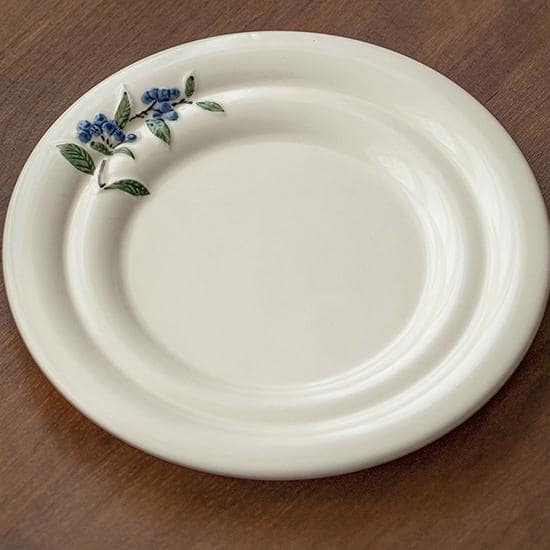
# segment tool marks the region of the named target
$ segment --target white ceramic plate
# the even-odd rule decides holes
[[[4,244],[5,279],[14,316],[25,341],[46,375],[73,404],[104,428],[133,445],[171,461],[218,473],[260,478],[299,478],[341,473],[380,463],[416,449],[451,429],[481,406],[507,379],[527,349],[540,320],[548,290],[548,222],[538,187],[521,153],[499,123],[466,92],[427,67],[388,50],[351,40],[315,34],[272,32],[222,36],[180,46],[144,59],[100,83],[63,114],[35,148],[19,179],[8,212]],[[97,112],[117,121],[121,134],[100,116],[92,127]]]

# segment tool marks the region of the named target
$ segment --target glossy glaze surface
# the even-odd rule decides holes
[[[11,205],[3,251],[10,300],[22,334],[45,373],[76,406],[114,434],[152,453],[183,464],[234,475],[284,478],[317,476],[347,471],[382,462],[421,446],[456,425],[494,393],[515,367],[534,334],[546,299],[548,280],[548,229],[546,215],[536,184],[524,159],[500,125],[465,92],[426,67],[386,50],[350,40],[303,33],[255,33],[210,39],[175,48],[142,61],[104,81],[64,114],[38,145],[23,172]],[[144,133],[135,146],[139,161],[113,157],[106,176],[146,180],[153,195],[140,202],[122,194],[102,193],[66,168],[52,146],[66,137],[84,103],[103,110],[113,87],[124,85],[131,96],[153,76],[162,85],[191,70],[201,75],[200,87],[224,105],[223,121],[198,111],[182,114],[182,123],[174,126],[171,147]],[[46,189],[41,180],[56,181]]]

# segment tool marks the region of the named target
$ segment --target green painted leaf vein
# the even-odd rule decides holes
[[[95,150],[105,155],[112,155],[112,151],[103,143],[95,141],[90,142],[90,147]]]
[[[82,172],[93,176],[95,169],[95,164],[89,153],[82,147],[73,143],[67,143],[65,144],[61,144],[57,146],[61,154],[73,167]]]
[[[114,119],[118,126],[122,129],[126,126],[130,117],[131,107],[129,97],[126,91],[124,91],[121,99],[115,112]]]
[[[185,96],[188,98],[192,96],[195,90],[195,79],[193,75],[191,75],[186,79],[185,88]]]
[[[132,150],[127,147],[118,147],[112,151],[114,152],[112,153],[117,153],[124,154],[130,157],[135,160],[135,156]]]
[[[222,106],[218,103],[213,101],[207,100],[203,101],[200,101],[196,102],[196,105],[205,110],[213,112],[224,112],[224,110]]]
[[[122,179],[114,182],[105,187],[106,190],[113,189],[120,190],[134,196],[143,196],[151,194],[146,187],[138,181],[131,179]]]
[[[160,119],[155,119],[151,118],[146,120],[146,125],[153,135],[165,142],[165,143],[170,144],[171,142],[171,135],[170,130],[168,126],[164,120]]]

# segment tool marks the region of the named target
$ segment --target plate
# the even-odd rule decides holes
[[[152,454],[183,465],[233,476],[288,479],[339,474],[382,463],[425,445],[463,421],[492,396],[514,370],[536,333],[548,293],[548,220],[537,184],[523,156],[500,124],[466,92],[436,72],[390,50],[343,38],[305,33],[261,32],[216,37],[179,46],[139,61],[103,81],[77,101],[53,125],[33,151],[17,183],[8,211],[3,249],[6,286],[16,323],[35,359],[52,383],[83,413],[116,436]]]

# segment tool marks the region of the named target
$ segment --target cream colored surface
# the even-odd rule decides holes
[[[10,302],[24,339],[46,374],[73,403],[101,425],[132,444],[176,462],[213,471],[253,477],[293,478],[339,473],[382,462],[423,445],[456,425],[486,401],[504,382],[526,350],[538,324],[548,292],[548,222],[538,189],[524,158],[494,118],[460,88],[424,66],[386,50],[350,40],[304,33],[253,33],[208,39],[163,52],[121,71],[94,88],[57,121],[32,154],[22,174],[10,207],[4,242],[4,263]],[[198,77],[200,94],[221,101],[227,113],[217,116],[188,108],[174,126],[170,149],[137,126],[136,161],[121,157],[111,161],[108,176],[132,176],[147,184],[152,194],[139,200],[114,192],[100,193],[57,154],[54,144],[70,138],[76,121],[100,110],[111,111],[122,83],[136,102],[142,90],[153,85],[181,85],[181,77],[192,69]]]

